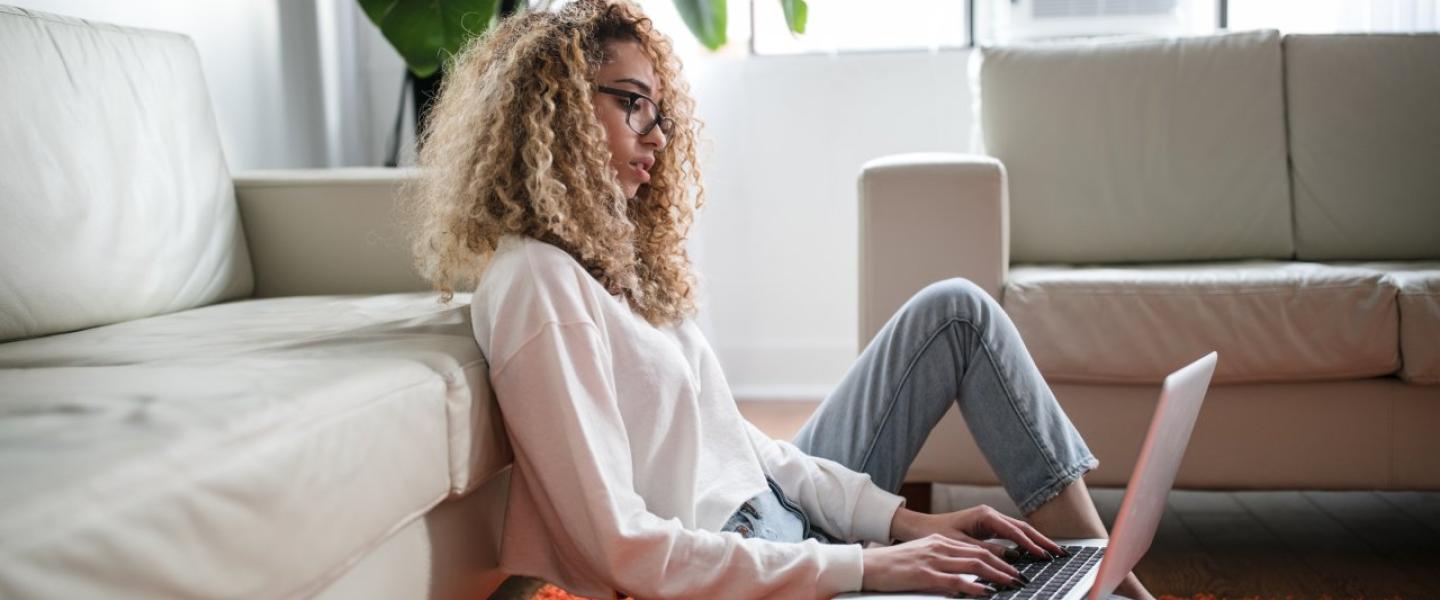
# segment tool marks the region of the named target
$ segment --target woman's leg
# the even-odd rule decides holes
[[[981,451],[1028,522],[1051,538],[1100,538],[1109,537],[1081,478],[1098,463],[1048,388],[1009,318],[989,295],[969,281],[957,278],[934,283],[913,296],[883,327],[835,389],[797,434],[793,442],[806,453],[837,461],[854,470],[869,474],[880,487],[897,493],[907,471],[928,435],[955,400]],[[1118,591],[1134,598],[1150,597],[1132,573]]]
[[[983,290],[966,280],[956,278],[934,283],[913,296],[883,327],[842,380],[795,437],[794,443],[807,453],[833,460],[870,476],[881,488],[898,492],[904,476],[934,426],[957,398],[960,410],[981,451],[1022,513],[1029,516],[1098,464],[1048,388],[1008,316]]]

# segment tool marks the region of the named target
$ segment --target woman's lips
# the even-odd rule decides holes
[[[649,173],[639,165],[635,163],[632,163],[628,165],[641,184],[647,183],[650,181],[651,177]]]

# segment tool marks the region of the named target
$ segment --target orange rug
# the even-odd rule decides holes
[[[1251,596],[1234,597],[1228,596],[1222,597],[1209,594],[1197,594],[1192,597],[1180,597],[1169,595],[1159,596],[1159,600],[1295,600],[1293,596],[1277,597]],[[531,600],[587,600],[580,597],[572,595],[552,585],[547,584],[533,596]],[[1366,598],[1354,597],[1334,597],[1326,595],[1321,597],[1317,600],[1367,600]],[[1398,597],[1390,597],[1382,599],[1369,599],[1372,600],[1404,600]]]

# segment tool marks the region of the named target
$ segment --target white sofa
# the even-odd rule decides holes
[[[885,157],[867,164],[860,176],[860,327],[862,348],[909,295],[936,279],[965,276],[1001,299],[1061,402],[1102,462],[1091,485],[1122,485],[1128,480],[1164,374],[1213,349],[1221,360],[1176,485],[1194,488],[1343,489],[1440,489],[1440,67],[1440,35],[1288,35],[1259,31],[1196,37],[983,48],[972,73],[984,155],[917,154]],[[992,484],[993,479],[954,409],[922,452],[907,481]]]
[[[257,173],[232,179],[226,165],[194,44],[180,34],[124,28],[0,6],[0,279],[0,598],[424,598],[481,598],[500,577],[493,569],[510,456],[463,299],[442,306],[412,272],[393,206],[401,171],[379,170]]]

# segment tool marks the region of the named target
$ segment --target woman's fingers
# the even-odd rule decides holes
[[[936,558],[936,565],[946,572],[975,575],[982,579],[995,583],[997,586],[1009,589],[1019,587],[1024,584],[1018,577],[1018,573],[1007,573],[978,557],[969,557],[949,556]]]
[[[1049,558],[1052,554],[1059,556],[1066,554],[1060,546],[1041,534],[1026,522],[1012,518],[986,505],[981,505],[961,512],[969,514],[970,524],[966,533],[975,537],[992,538],[998,537],[1014,542],[1019,549],[1039,558]],[[1019,556],[1011,549],[1009,558],[1018,560]]]
[[[986,564],[997,571],[1002,573],[1007,577],[1012,578],[1020,576],[1020,572],[1018,568],[1008,563],[1001,558],[987,552],[980,555]]]
[[[942,557],[952,561],[961,560],[968,560],[975,561],[990,569],[990,573],[1001,574],[1000,578],[985,577],[991,581],[1008,582],[1020,574],[1019,570],[984,548],[955,540],[950,540],[950,552]],[[985,576],[977,571],[964,571],[973,574]]]
[[[1036,557],[1048,559],[1051,555],[1062,556],[1067,554],[1063,548],[1036,530],[1027,522],[1007,516],[987,506],[981,506],[976,523],[984,535],[1003,538],[1012,541],[1020,548]]]
[[[1008,549],[1002,545],[976,539],[962,532],[956,531],[951,535],[962,542],[976,546],[988,552],[993,555],[998,559],[1005,559]]]
[[[998,592],[996,588],[984,585],[966,578],[963,574],[949,572],[942,570],[932,572],[933,581],[932,585],[933,591],[938,591],[942,593],[959,593],[969,596],[988,596]]]
[[[1019,577],[1003,573],[978,558],[940,557],[932,565],[945,573],[952,573],[958,576],[974,576],[980,578],[999,590],[1016,590],[1026,585]]]
[[[1063,547],[1039,532],[1029,523],[1022,520],[1012,519],[1013,523],[1028,535],[1030,538],[1049,551],[1062,557],[1069,554]]]
[[[1015,543],[1033,556],[1043,558],[1048,557],[1049,553],[1057,555],[1062,551],[1059,546],[1040,536],[1045,542],[1049,542],[1050,548],[1045,548],[1020,527],[1014,523],[1007,517],[1000,516],[990,525],[998,535]]]

